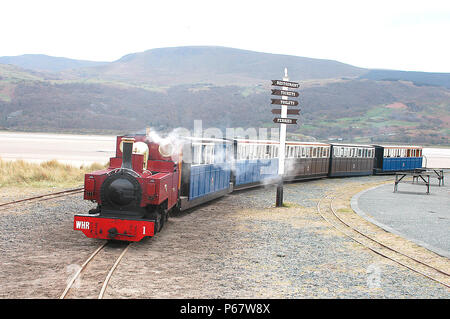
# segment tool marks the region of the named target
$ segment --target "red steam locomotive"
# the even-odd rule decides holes
[[[93,238],[129,241],[138,241],[147,236],[152,236],[161,229],[168,218],[168,211],[178,206],[180,179],[180,154],[173,154],[171,145],[161,145],[149,141],[146,135],[137,135],[131,138],[118,135],[116,145],[116,156],[110,159],[110,163],[107,169],[94,172],[85,175],[84,199],[98,203],[95,209],[90,210],[88,214],[79,214],[74,216],[74,229],[82,231],[87,237]]]

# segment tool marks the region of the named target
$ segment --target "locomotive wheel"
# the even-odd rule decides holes
[[[156,234],[158,232],[162,229],[164,222],[164,218],[162,214],[161,213],[161,209],[159,208],[157,208],[147,214],[147,218],[150,219],[154,220],[155,225],[154,229]]]
[[[161,207],[161,208],[158,209],[158,212],[161,217],[160,218],[160,227],[159,231],[161,230],[167,221],[169,216],[168,212],[169,211],[165,209]]]
[[[160,232],[164,225],[167,221],[169,217],[169,213],[168,210],[163,208],[164,207],[159,206],[150,212],[147,213],[147,218],[155,221],[155,233]]]

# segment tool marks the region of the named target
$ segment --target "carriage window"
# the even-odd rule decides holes
[[[202,159],[201,164],[212,164],[214,160],[214,144],[209,144],[207,145],[202,145]]]
[[[201,162],[201,145],[199,144],[193,144],[193,164],[200,164]]]
[[[238,151],[238,158],[242,160],[245,159],[246,159],[246,149],[245,145],[240,145],[240,149]]]
[[[360,148],[358,148],[358,157],[362,157],[363,156],[362,153],[362,149]]]

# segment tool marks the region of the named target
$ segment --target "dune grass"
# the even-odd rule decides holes
[[[84,174],[105,168],[107,166],[97,163],[86,166],[77,167],[61,163],[55,160],[52,160],[38,164],[36,163],[31,163],[20,160],[14,161],[5,161],[0,159],[0,187],[10,186],[19,187],[23,186],[32,187],[47,187],[66,188],[82,186],[84,182]]]

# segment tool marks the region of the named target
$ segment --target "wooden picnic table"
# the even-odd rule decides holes
[[[398,188],[398,184],[403,181],[403,182],[407,182],[403,180],[406,176],[412,176],[413,178],[413,182],[412,182],[414,185],[414,179],[417,178],[421,178],[427,187],[427,194],[430,194],[430,178],[431,174],[425,172],[413,171],[411,172],[397,172],[395,173],[395,177],[394,192],[397,192]]]
[[[439,186],[441,186],[441,182],[442,182],[442,186],[444,186],[444,169],[440,168],[424,168],[420,169],[415,169],[414,172],[417,173],[421,173],[436,174],[437,177],[439,182]],[[414,179],[418,181],[418,177],[420,176],[416,175],[418,176],[413,177],[413,182],[414,180]]]

